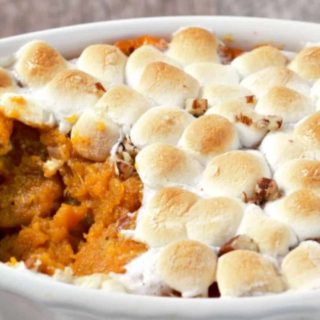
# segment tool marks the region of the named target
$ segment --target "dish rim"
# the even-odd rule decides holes
[[[0,289],[43,303],[52,308],[72,309],[79,308],[84,311],[102,315],[111,314],[123,314],[137,317],[142,316],[167,316],[174,315],[188,319],[196,316],[200,319],[210,316],[234,316],[238,319],[250,317],[265,316],[289,312],[295,315],[300,312],[304,314],[316,313],[320,311],[318,301],[320,297],[320,290],[312,291],[288,292],[281,294],[258,297],[229,298],[215,299],[210,298],[192,299],[183,299],[103,292],[105,291],[78,287],[55,281],[46,276],[36,274],[21,272],[4,264],[0,264]],[[201,25],[207,27],[211,24],[214,30],[214,24],[234,23],[234,29],[238,23],[240,30],[257,25],[259,29],[277,27],[281,29],[275,39],[282,36],[285,30],[290,30],[292,34],[299,31],[298,38],[308,31],[310,35],[308,42],[315,38],[312,31],[318,34],[320,40],[320,24],[308,22],[251,17],[216,16],[168,16],[104,21],[81,24],[38,31],[0,39],[0,47],[5,56],[15,52],[22,44],[33,39],[41,39],[49,41],[65,54],[72,55],[71,51],[60,47],[68,47],[66,42],[68,34],[79,34],[84,31],[88,33],[104,29],[120,28],[122,34],[125,27],[133,26],[137,29],[144,25],[153,24],[152,30],[157,29],[158,34],[162,34],[154,25],[159,23],[165,26],[169,24],[174,25]],[[143,308],[136,307],[143,304]]]

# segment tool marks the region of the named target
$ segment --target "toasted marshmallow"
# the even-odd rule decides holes
[[[160,250],[157,248],[150,248],[146,252],[142,253],[131,261],[125,266],[126,272],[122,274],[111,273],[111,277],[119,281],[125,288],[128,293],[132,293],[142,295],[163,296],[172,293],[172,289],[167,286],[157,273],[156,266]]]
[[[19,95],[12,93],[4,93],[0,99],[0,111],[7,117],[11,119],[15,119],[23,123],[32,127],[43,128],[52,127],[56,124],[56,120],[52,112],[46,108],[42,102],[27,94]]]
[[[137,225],[136,232],[136,238],[152,247],[157,247],[165,245],[178,240],[187,239],[187,234],[185,225],[188,220],[188,212],[198,199],[197,195],[191,192],[178,188],[168,187],[162,189],[155,194],[147,204]]]
[[[199,242],[190,240],[181,240],[168,245],[160,253],[157,263],[157,271],[165,283],[174,290],[180,291],[183,297],[207,296],[209,286],[215,281],[216,275],[217,256],[211,248]]]
[[[283,275],[284,275],[290,288],[293,289],[314,289],[320,287],[320,243],[313,241],[306,241],[301,243],[298,247],[291,251],[284,259],[281,266]]]
[[[67,70],[59,73],[50,81],[46,87],[40,94],[43,99],[47,99],[48,103],[51,105],[57,119],[60,120],[68,120],[71,115],[71,117],[80,115],[85,109],[94,107],[94,106],[105,91],[99,84],[96,79],[84,72],[77,70]]]
[[[208,62],[198,62],[188,65],[185,69],[185,71],[197,80],[200,84],[202,86],[213,84],[219,84],[234,85],[239,83],[240,79],[238,74],[236,70],[231,66]]]
[[[140,94],[134,90],[127,86],[123,85],[117,85],[108,90],[99,100],[96,105],[95,104],[96,109],[105,111],[110,118],[116,123],[121,125],[130,126],[135,123],[140,116],[150,108],[150,103]]]
[[[103,114],[99,114],[93,110],[87,109],[80,117],[72,129],[71,134],[71,140],[73,148],[78,154],[87,159],[94,161],[105,161],[109,155],[113,145],[120,139],[120,132],[118,127],[111,120],[106,118]]]
[[[8,92],[15,91],[16,87],[16,86],[10,74],[4,69],[0,67],[0,95],[4,94],[2,93]]]
[[[116,84],[120,84],[124,82],[124,74],[125,66],[127,58],[122,52],[122,51],[115,46],[106,44],[94,44],[84,49],[79,58],[77,62],[78,68],[83,71],[95,77],[107,87]]]
[[[260,97],[267,93],[272,87],[277,86],[284,86],[297,91],[304,95],[309,96],[310,88],[309,84],[295,73],[291,70],[285,67],[268,67],[250,75],[246,77],[242,80],[240,84],[249,89],[256,95]]]
[[[238,100],[228,100],[209,109],[206,114],[217,114],[222,116],[226,118],[230,121],[235,123],[241,144],[246,147],[251,147],[255,146],[259,143],[269,130],[275,130],[281,127],[282,123],[281,118],[277,117],[264,116],[259,114],[248,104],[244,101]]]
[[[17,53],[17,61],[14,67],[18,77],[23,83],[29,86],[35,87],[39,87],[44,85],[48,83],[57,73],[67,68],[67,63],[60,53],[55,49],[45,42],[36,40],[26,43]]]
[[[153,62],[159,61],[178,66],[175,62],[165,55],[160,51],[154,47],[149,45],[144,45],[134,51],[128,58],[125,70],[127,83],[132,87],[136,88],[140,80],[142,74],[144,70],[147,65]]]
[[[294,191],[305,188],[307,189],[311,189],[318,194],[320,194],[320,161],[315,160],[301,159],[296,159],[288,161],[278,168],[274,175],[274,179],[275,179],[279,187],[284,190],[287,194]]]
[[[264,177],[271,178],[270,170],[263,156],[258,151],[245,151],[237,150],[224,153],[213,158],[208,164],[203,174],[202,178],[201,185],[206,193],[211,196],[220,196],[243,197],[245,193],[249,197],[253,195],[256,183],[260,178]]]
[[[136,167],[141,179],[142,179],[143,183],[152,188],[158,188],[174,184],[186,184],[190,185],[194,184],[198,181],[203,168],[198,161],[184,151],[177,148],[169,144],[155,143],[146,147],[141,151],[138,154],[136,158]]]
[[[233,100],[237,100],[242,101],[250,105],[254,104],[254,98],[252,92],[248,89],[242,86],[238,85],[231,85],[214,84],[208,85],[202,88],[201,98],[208,100],[208,104],[210,108],[211,108],[218,104],[221,104],[227,101]]]
[[[296,126],[294,130],[294,133],[296,137],[304,143],[310,148],[315,149],[319,149],[320,147],[320,111],[314,113],[308,117],[299,122]]]
[[[264,139],[261,144],[259,148],[262,153],[263,153],[272,169],[275,170],[287,161],[303,157],[304,153],[306,149],[305,145],[298,139],[293,136],[293,134],[285,132],[270,132]]]
[[[205,162],[214,156],[221,153],[238,148],[239,144],[238,136],[235,128],[232,123],[225,118],[218,115],[205,115],[192,122],[185,130],[178,144],[184,149],[190,152],[200,159],[200,160]]]
[[[262,69],[273,66],[285,66],[287,61],[285,55],[278,49],[274,47],[267,45],[269,46],[262,46],[254,49],[239,56],[232,61],[231,64],[243,77],[247,76]]]
[[[141,116],[133,126],[130,135],[133,143],[140,148],[156,142],[161,142],[176,145],[184,130],[194,119],[188,112],[177,107],[161,106],[163,107],[156,107],[149,110]]]
[[[307,80],[314,81],[320,78],[320,47],[306,47],[300,51],[290,63],[289,68],[293,70],[303,78]]]
[[[157,104],[172,105],[183,106],[187,98],[197,98],[199,91],[199,84],[195,79],[183,71],[169,64],[162,62],[154,62],[147,65],[142,73],[140,81],[137,87],[137,90],[152,100]]]
[[[238,232],[241,234],[245,234],[252,238],[258,245],[261,253],[267,254],[273,256],[281,256],[285,255],[289,251],[290,247],[294,246],[297,242],[297,238],[290,228],[285,224],[274,219],[263,213],[260,207],[254,205],[250,205],[245,209],[245,214]]]
[[[217,276],[218,287],[222,297],[226,296],[235,297],[259,295],[269,293],[278,293],[285,290],[285,284],[276,267],[272,261],[253,251],[241,250],[235,250],[223,255],[218,261]]]
[[[263,96],[259,99],[255,109],[258,112],[264,115],[273,115],[280,116],[283,120],[283,122],[289,123],[296,122],[314,111],[314,107],[311,99],[305,96],[294,90],[285,87],[277,86],[272,88]]]
[[[188,27],[180,30],[174,34],[169,46],[167,53],[168,56],[177,61],[183,65],[187,65],[192,63],[201,62],[218,62],[219,60],[217,52],[218,44],[218,40],[214,34],[205,29],[197,27]]]
[[[276,219],[277,219],[289,225],[298,236],[300,240],[302,240],[320,237],[320,197],[310,189],[301,189],[294,192],[281,199],[267,204],[265,208],[266,212]]]
[[[241,221],[243,213],[243,205],[239,200],[226,197],[215,197],[217,198],[200,199],[192,206],[188,213],[189,219],[186,225],[188,237],[190,239],[196,240],[215,246],[221,246],[233,237],[235,236],[238,227]]]

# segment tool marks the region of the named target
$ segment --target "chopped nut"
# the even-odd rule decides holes
[[[187,99],[186,101],[185,108],[189,113],[196,117],[202,116],[207,110],[208,108],[208,103],[207,99]]]
[[[262,178],[258,180],[256,185],[255,188],[255,192],[253,196],[252,197],[248,197],[246,193],[244,193],[244,202],[258,204],[256,205],[261,205],[268,201],[278,199],[281,195],[281,194],[275,181],[275,180],[269,178],[263,177]]]
[[[139,211],[136,211],[132,213],[126,213],[128,212],[123,213],[119,218],[117,222],[117,231],[126,230],[134,229],[136,225],[136,220],[138,212]]]
[[[138,148],[133,144],[129,136],[125,136],[125,137],[121,143],[120,143],[116,152],[117,159],[120,159],[131,163],[129,164],[134,164],[135,158],[138,152]]]
[[[259,179],[257,183],[255,188],[255,192],[258,194],[263,194],[266,200],[274,200],[280,197],[280,193],[277,185],[275,181],[275,180],[268,178],[262,177],[264,178]]]
[[[134,146],[129,136],[126,136],[123,140],[119,145],[116,152],[115,167],[115,171],[118,176],[122,179],[126,179],[132,176],[137,174],[136,171],[134,164],[135,164],[135,158],[138,152],[138,148]]]
[[[134,166],[125,162],[121,160],[117,160],[115,164],[115,171],[118,176],[122,179],[125,180],[137,174],[136,170]]]
[[[256,113],[250,112],[249,114],[249,111],[246,115],[245,113],[240,113],[235,116],[235,121],[238,122],[243,123],[244,125],[256,127],[254,128],[259,129],[264,129],[268,131],[275,131],[281,128],[282,124],[282,120],[280,117],[276,116],[263,116]]]
[[[103,85],[99,82],[96,82],[95,85],[98,90],[106,92],[106,90]]]
[[[254,123],[255,127],[259,129],[266,129],[271,131],[275,131],[281,128],[282,124],[282,120],[280,117],[276,116],[267,116],[260,119]]]
[[[235,117],[236,122],[240,122],[248,126],[251,126],[253,122],[252,118],[251,118],[248,116],[241,113]]]
[[[255,104],[256,103],[256,99],[254,95],[250,95],[245,97],[246,98],[246,102],[249,104]]]
[[[219,257],[231,251],[238,250],[248,250],[252,251],[259,252],[259,248],[255,241],[253,239],[246,235],[238,235],[233,238],[224,244],[220,249],[218,253]]]

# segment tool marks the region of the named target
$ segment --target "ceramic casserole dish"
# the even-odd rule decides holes
[[[292,319],[320,319],[319,291],[313,291],[287,292],[282,294],[257,297],[212,299],[204,298],[200,299],[156,297],[104,292],[104,291],[73,286],[55,281],[45,275],[28,273],[10,267],[4,264],[0,264],[0,319],[13,319],[28,318],[36,320],[45,319],[54,319],[69,320],[74,319],[85,320],[111,319],[115,320],[138,319],[187,319],[270,319],[277,320]],[[134,37],[147,33],[151,35],[165,37],[170,35],[179,28],[186,26],[201,26],[214,31],[220,38],[231,35],[234,40],[233,45],[240,48],[252,48],[255,44],[268,43],[280,45],[287,51],[296,51],[302,48],[307,42],[319,42],[320,36],[320,25],[311,23],[275,20],[271,19],[239,17],[182,16],[180,17],[160,17],[101,22],[49,30],[6,38],[0,40],[0,63],[5,64],[12,54],[18,50],[25,43],[34,39],[44,40],[52,44],[67,58],[76,57],[87,45],[100,42],[112,43],[120,39]]]

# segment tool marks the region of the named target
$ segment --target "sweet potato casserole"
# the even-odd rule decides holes
[[[40,272],[60,281],[108,291],[175,297],[237,297],[280,293],[290,290],[316,289],[320,284],[320,66],[320,47],[316,44],[307,45],[298,53],[287,52],[271,45],[264,45],[245,51],[230,47],[209,30],[199,27],[186,27],[173,34],[170,40],[149,36],[119,41],[113,44],[93,44],[84,49],[77,59],[67,60],[47,42],[36,40],[24,44],[16,53],[12,62],[0,70],[0,261],[25,272]]]

